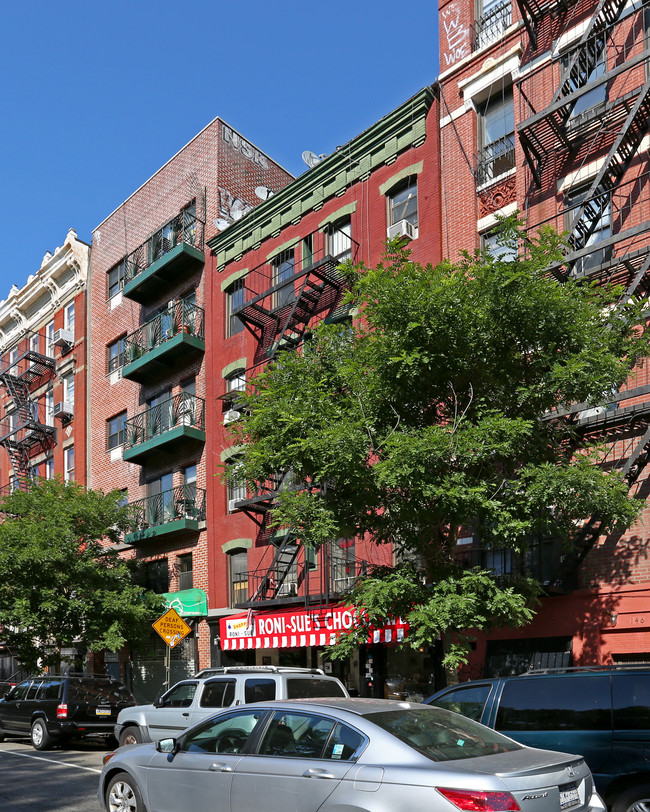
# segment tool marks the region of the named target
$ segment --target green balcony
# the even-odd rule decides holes
[[[128,503],[133,512],[132,529],[124,538],[126,544],[136,544],[157,538],[167,540],[179,535],[199,531],[201,523],[205,522],[205,491],[193,485],[184,485]]]
[[[179,281],[205,262],[203,243],[203,225],[194,214],[186,209],[159,229],[124,259],[124,282],[123,295],[144,305],[160,295],[161,287],[175,287]]]
[[[170,367],[181,359],[188,364],[205,351],[204,325],[204,311],[192,303],[183,300],[170,303],[167,309],[153,318],[125,339],[125,350],[126,362],[122,371],[123,377],[140,383],[145,382],[163,371],[168,371]]]
[[[123,454],[124,460],[142,465],[151,462],[153,458],[176,453],[181,446],[185,452],[198,447],[205,443],[205,401],[197,396],[181,393],[159,403],[125,422],[125,442]]]

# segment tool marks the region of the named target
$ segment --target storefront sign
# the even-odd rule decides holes
[[[331,645],[335,643],[338,635],[353,628],[355,624],[355,609],[349,606],[334,606],[321,609],[288,611],[282,612],[249,612],[244,614],[223,618],[220,622],[221,649],[225,650],[263,648],[288,648]],[[398,619],[391,619],[379,629],[372,631],[369,642],[380,643],[398,642],[404,639],[409,625]]]

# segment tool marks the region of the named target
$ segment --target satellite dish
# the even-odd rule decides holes
[[[228,227],[232,222],[222,218],[216,218],[214,221],[214,225],[221,231]]]
[[[256,196],[261,200],[265,200],[273,196],[274,192],[273,190],[266,186],[257,186],[254,191]]]
[[[313,152],[307,150],[302,153],[302,160],[306,163],[309,168],[312,168],[318,164],[322,160],[327,156],[324,154],[317,155]]]

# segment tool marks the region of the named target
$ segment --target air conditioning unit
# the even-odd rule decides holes
[[[73,346],[74,342],[74,336],[73,331],[66,329],[59,329],[54,332],[53,345],[62,349],[67,349]]]
[[[234,409],[230,409],[225,412],[223,416],[223,424],[226,425],[234,421],[238,420],[241,416],[241,412]]]
[[[228,511],[230,512],[234,512],[238,509],[237,508],[236,506],[239,501],[242,501],[239,499],[232,499],[228,500]]]
[[[403,237],[412,240],[418,238],[418,227],[411,224],[408,220],[403,219],[393,224],[388,226],[387,233],[388,239],[393,239],[399,237]]]
[[[74,408],[72,403],[65,401],[56,403],[54,406],[53,413],[54,416],[62,419],[65,418],[73,417],[74,412]]]

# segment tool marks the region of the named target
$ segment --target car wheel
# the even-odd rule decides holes
[[[117,774],[111,779],[106,792],[106,807],[109,812],[147,812],[139,789],[135,781],[125,771]]]
[[[138,727],[134,726],[126,727],[120,734],[119,739],[119,745],[121,746],[138,744],[142,742],[142,735]]]
[[[38,750],[45,750],[51,747],[53,740],[47,729],[44,719],[36,719],[33,723],[31,729],[31,742],[34,748]]]
[[[624,791],[618,796],[612,805],[612,812],[650,812],[650,784],[640,784]]]

